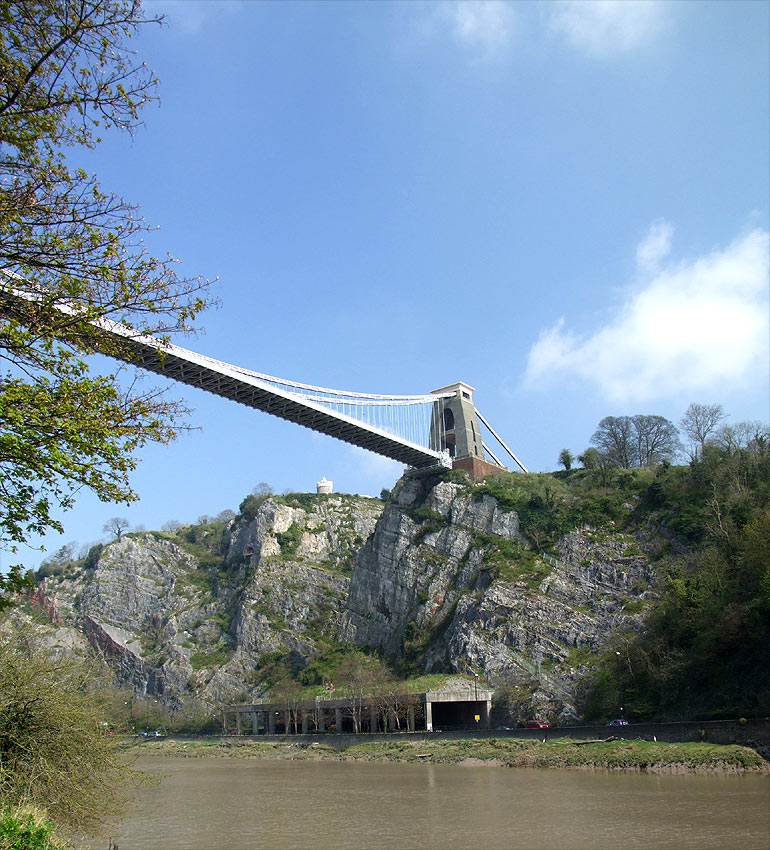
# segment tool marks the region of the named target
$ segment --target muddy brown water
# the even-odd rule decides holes
[[[579,850],[583,848],[675,848],[765,850],[770,846],[770,776],[751,775],[650,775],[634,773],[519,769],[485,766],[381,763],[356,763],[155,757],[141,759],[136,766],[164,777],[158,786],[138,790],[128,815],[108,836],[86,845],[96,850],[106,850],[110,837],[119,850],[250,850],[378,848],[409,850],[413,848],[508,850]]]

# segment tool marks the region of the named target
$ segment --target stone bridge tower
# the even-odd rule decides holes
[[[452,458],[453,468],[465,469],[474,481],[493,471],[499,471],[506,468],[490,462],[485,459],[479,420],[473,401],[473,387],[463,382],[456,383],[435,389],[431,393],[438,394],[454,392],[454,396],[442,400],[434,406],[431,446],[440,450],[447,450]]]

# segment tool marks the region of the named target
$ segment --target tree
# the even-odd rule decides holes
[[[382,719],[382,729],[387,732],[393,725],[397,731],[408,725],[409,711],[415,712],[419,703],[415,694],[406,691],[404,682],[393,675],[383,664],[382,676],[376,687],[376,704]]]
[[[691,403],[688,407],[680,421],[680,427],[690,442],[690,455],[693,460],[703,453],[708,436],[714,432],[719,424],[726,417],[721,404],[705,404]]]
[[[304,687],[286,673],[275,685],[271,691],[271,696],[274,701],[283,705],[287,713],[286,735],[291,733],[290,727],[293,723],[294,735],[299,734],[300,720],[300,714],[306,703]]]
[[[0,636],[0,797],[5,805],[26,803],[45,808],[56,821],[69,828],[91,829],[120,807],[115,784],[128,774],[116,739],[102,734],[107,690],[99,667],[94,663],[56,655],[39,640],[30,622],[5,619]]]
[[[635,415],[632,419],[633,431],[635,438],[635,455],[638,466],[653,466],[666,460],[673,461],[681,450],[681,445],[676,427],[663,417],[655,415]]]
[[[0,612],[12,606],[16,597],[25,591],[34,587],[34,573],[30,570],[24,571],[21,565],[12,565],[5,575],[0,575]]]
[[[352,720],[356,735],[361,731],[363,710],[365,704],[378,693],[381,683],[390,677],[390,673],[382,662],[375,657],[366,656],[361,653],[356,653],[345,658],[340,665],[338,674],[340,681],[340,691],[350,701],[346,709]]]
[[[729,452],[735,452],[741,449],[746,449],[760,454],[766,451],[770,433],[767,426],[757,421],[745,421],[730,425],[723,425],[715,432],[713,441],[716,446]]]
[[[592,437],[591,442],[596,445],[599,451],[611,463],[622,468],[628,468],[635,465],[634,444],[631,418],[626,416],[618,417],[609,416],[602,419]]]
[[[120,540],[124,532],[129,529],[130,525],[127,519],[119,517],[113,517],[105,523],[102,530],[113,535],[118,540]]]
[[[592,447],[588,447],[582,454],[578,456],[578,461],[587,469],[595,469],[599,467],[600,463],[600,456],[598,450]]]
[[[168,442],[182,429],[186,408],[136,377],[123,383],[124,366],[110,374],[95,374],[85,355],[98,351],[109,355],[118,351],[93,323],[113,319],[138,332],[164,338],[172,333],[187,331],[198,312],[208,306],[205,280],[180,278],[171,259],[150,256],[143,238],[150,229],[129,202],[102,189],[96,177],[73,164],[100,141],[98,134],[105,128],[133,132],[139,124],[139,110],[154,97],[156,79],[125,45],[149,19],[144,18],[138,0],[8,0],[0,5],[0,361],[0,540],[13,549],[33,534],[62,528],[52,511],[69,508],[79,488],[91,489],[102,501],[129,502],[137,498],[128,481],[139,449],[148,441]]]
[[[62,572],[62,568],[73,561],[76,547],[76,543],[71,542],[61,547],[50,557],[42,561],[35,575],[36,580],[51,576],[56,573],[58,574]]]
[[[239,507],[239,514],[247,521],[254,519],[260,506],[272,496],[274,491],[272,487],[264,482],[261,482],[255,486],[250,494],[244,498]]]
[[[559,457],[559,464],[563,466],[567,471],[571,469],[572,461],[573,463],[574,458],[572,454],[568,449],[565,448],[560,451]]]
[[[663,417],[654,415],[636,415],[616,417],[609,416],[602,419],[591,439],[605,463],[622,468],[654,465],[666,460],[673,460],[681,448],[676,427]]]

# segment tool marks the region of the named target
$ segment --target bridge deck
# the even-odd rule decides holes
[[[105,340],[104,353],[150,371],[209,392],[300,425],[413,467],[447,465],[443,454],[354,418],[262,380],[232,365],[211,359],[176,345],[138,334],[125,326],[108,319],[93,322]],[[0,313],[23,322],[28,318],[32,300],[18,291],[5,289],[0,295]],[[68,308],[59,306],[63,313],[73,312]]]
[[[413,467],[422,467],[442,464],[442,454],[419,445],[303,398],[295,397],[291,392],[282,390],[219,362],[215,364],[201,355],[170,343],[163,344],[151,338],[134,336],[121,326],[111,323],[110,330],[104,330],[105,334],[121,338],[119,349],[124,360],[140,367],[300,425]]]

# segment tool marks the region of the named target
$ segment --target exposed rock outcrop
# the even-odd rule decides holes
[[[405,479],[355,563],[343,623],[343,636],[362,645],[380,648],[397,661],[418,662],[428,671],[473,672],[492,682],[506,681],[531,694],[533,708],[566,721],[576,719],[575,684],[586,672],[574,650],[598,651],[621,622],[625,628],[638,628],[653,576],[647,558],[635,541],[586,529],[573,531],[559,542],[559,558],[530,552],[515,513],[502,510],[496,500],[486,495],[476,498],[464,486],[443,482],[429,489],[421,478]]]
[[[251,519],[238,518],[225,525],[191,527],[171,534],[135,533],[104,547],[91,569],[45,579],[36,591],[36,601],[54,613],[59,622],[78,627],[111,664],[120,681],[133,687],[138,694],[155,696],[174,706],[193,696],[214,704],[261,691],[253,672],[264,653],[292,651],[302,659],[312,658],[318,638],[334,638],[347,594],[351,562],[356,550],[372,532],[383,506],[379,500],[336,495],[302,500],[305,504],[284,504],[267,498]]]
[[[533,550],[521,529],[518,515],[480,488],[417,474],[401,479],[387,505],[376,499],[338,495],[265,498],[248,516],[217,524],[185,527],[172,533],[135,533],[108,545],[76,572],[49,578],[36,589],[36,601],[57,621],[77,628],[106,656],[121,682],[176,707],[193,696],[212,704],[261,696],[263,685],[256,671],[271,652],[291,655],[300,666],[312,659],[319,646],[340,639],[383,651],[402,671],[474,673],[493,685],[505,683],[519,693],[527,711],[566,721],[576,719],[575,690],[586,671],[585,655],[601,650],[614,630],[640,628],[654,575],[649,564],[653,537],[577,528],[563,537],[551,556]]]

